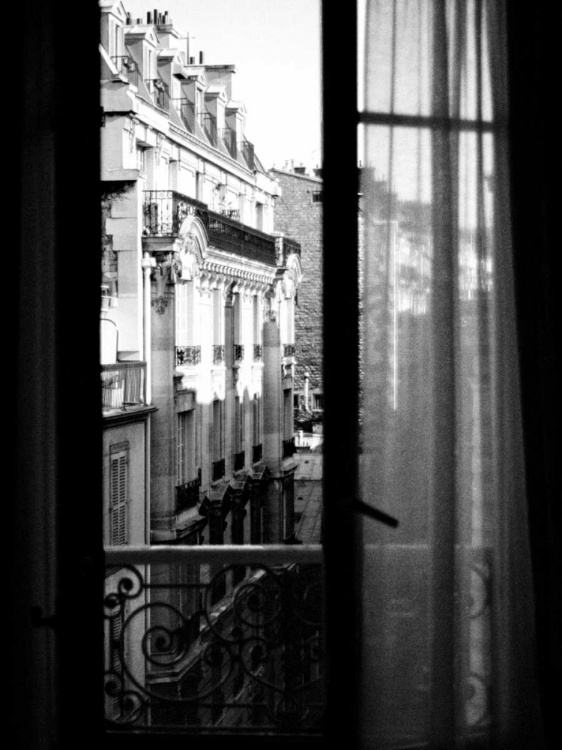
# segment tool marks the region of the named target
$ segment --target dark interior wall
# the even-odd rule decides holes
[[[559,733],[557,697],[554,688],[562,681],[561,606],[562,581],[560,567],[560,458],[562,454],[560,433],[560,331],[557,322],[560,316],[560,208],[562,204],[562,140],[560,136],[560,116],[556,100],[562,78],[562,69],[559,48],[562,31],[562,9],[559,3],[543,1],[533,4],[508,3],[511,173],[517,314],[523,400],[523,417],[531,541],[534,571],[539,673],[546,734],[551,746]]]

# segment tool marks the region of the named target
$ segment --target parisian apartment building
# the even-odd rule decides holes
[[[107,543],[281,542],[292,535],[293,403],[295,360],[294,304],[302,274],[299,244],[280,232],[274,232],[274,205],[281,192],[279,184],[266,173],[244,131],[246,112],[243,103],[231,98],[235,65],[207,65],[189,56],[184,33],[176,29],[168,15],[155,12],[134,20],[119,0],[104,0],[101,5],[103,279],[101,322]],[[238,507],[244,523],[233,517]]]
[[[266,172],[245,132],[245,105],[233,97],[234,64],[206,65],[202,54],[190,56],[188,35],[174,25],[167,12],[152,11],[143,18],[133,18],[121,0],[101,0],[101,167],[102,251],[101,340],[105,542],[108,546],[295,544],[294,474],[296,470],[293,408],[296,359],[295,303],[303,276],[300,245],[278,226],[273,212],[284,191],[278,180]],[[106,667],[110,679],[105,693],[108,717],[121,720],[129,711],[123,700],[126,684],[146,687],[149,683],[167,699],[150,710],[151,722],[209,724],[225,721],[224,702],[244,685],[244,674],[212,693],[211,705],[191,704],[174,713],[166,701],[209,688],[218,670],[199,657],[186,657],[176,671],[154,665],[154,643],[135,656],[135,648],[146,640],[147,621],[135,617],[121,595],[108,596]],[[214,572],[185,566],[151,571],[150,585],[174,583],[161,608],[179,613],[191,635],[182,637],[200,649],[202,601],[192,591]],[[213,589],[209,607],[224,611],[229,590],[248,573],[225,574],[221,585]],[[170,629],[169,616],[152,614],[150,626]],[[120,570],[111,568],[106,586],[118,585]],[[136,602],[142,612],[145,604],[142,594]],[[255,713],[239,717],[255,720]]]

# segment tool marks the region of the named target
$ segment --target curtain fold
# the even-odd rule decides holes
[[[361,237],[361,499],[400,519],[396,531],[363,520],[364,565],[362,711],[361,732],[365,748],[541,747],[541,733],[534,669],[533,603],[527,525],[511,254],[504,3],[479,0],[371,0],[366,4],[364,141],[363,146]]]

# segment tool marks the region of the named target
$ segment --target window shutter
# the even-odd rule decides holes
[[[123,545],[128,543],[128,456],[126,451],[121,452],[111,455],[110,460],[110,511],[111,515],[110,532],[110,540],[112,545]]]

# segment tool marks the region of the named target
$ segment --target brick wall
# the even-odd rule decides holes
[[[301,243],[301,256],[303,271],[303,280],[299,288],[295,319],[295,336],[297,364],[295,374],[295,390],[302,390],[304,386],[304,373],[309,372],[310,378],[309,384],[311,391],[317,389],[322,391],[322,202],[314,202],[313,195],[322,191],[322,180],[317,178],[274,169],[269,174],[278,181],[282,190],[282,196],[275,201],[275,209],[274,228]]]

